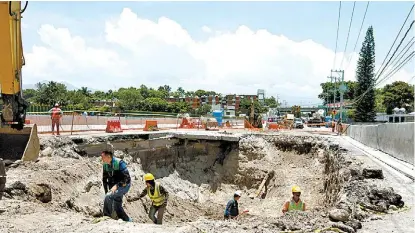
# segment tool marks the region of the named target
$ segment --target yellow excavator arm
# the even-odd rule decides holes
[[[24,8],[22,8],[22,2],[18,1],[12,1],[8,2],[0,2],[0,47],[2,48],[0,54],[0,88],[3,102],[2,115],[2,124],[11,124],[13,128],[22,128],[24,124],[26,110],[28,105],[22,97],[22,67],[24,63],[21,28],[21,22],[22,14],[26,9],[28,2],[24,3]]]
[[[12,1],[7,2],[3,1],[0,4],[0,84],[0,92],[2,102],[0,136],[0,159],[11,160],[15,160],[19,159],[26,160],[36,160],[38,156],[40,148],[36,125],[29,127],[24,127],[28,103],[23,99],[22,92],[22,68],[24,61],[22,41],[21,24],[22,15],[27,8],[28,2]]]

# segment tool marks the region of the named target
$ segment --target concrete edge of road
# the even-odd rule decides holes
[[[342,138],[361,151],[370,158],[375,159],[380,162],[392,168],[396,171],[402,174],[413,181],[415,181],[415,167],[412,165],[408,163],[399,160],[395,158],[390,155],[375,149],[369,147],[347,136],[344,136],[340,138]]]

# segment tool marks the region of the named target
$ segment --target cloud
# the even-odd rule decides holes
[[[26,83],[47,79],[64,80],[77,86],[88,86],[95,89],[110,89],[115,87],[144,85],[156,87],[167,84],[175,89],[180,86],[188,90],[207,89],[226,93],[249,94],[256,93],[257,89],[265,89],[267,96],[278,95],[290,103],[316,103],[320,88],[319,84],[326,81],[333,64],[334,52],[311,40],[301,41],[293,41],[282,35],[274,35],[265,30],[254,31],[246,26],[241,26],[233,31],[215,31],[206,26],[201,29],[206,32],[212,32],[206,40],[197,41],[180,24],[163,16],[156,21],[140,18],[128,8],[124,8],[119,16],[103,22],[106,30],[101,35],[73,35],[70,28],[57,28],[52,25],[42,25],[37,32],[41,42],[25,52],[26,64],[24,71]],[[345,80],[353,80],[358,56],[356,53],[351,59],[351,63],[345,74]],[[401,70],[395,77],[409,80],[411,75]],[[347,68],[351,55],[347,54],[342,68]],[[87,43],[87,38],[101,38],[95,43]],[[343,54],[339,52],[337,60],[338,67]]]
[[[203,26],[202,29],[203,32],[207,33],[211,33],[212,31],[212,29],[207,26]]]

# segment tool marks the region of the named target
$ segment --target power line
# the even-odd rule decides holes
[[[414,57],[415,53],[415,51],[413,51],[397,66],[386,75],[383,79],[379,81],[376,85],[377,86],[381,83],[387,79],[388,79],[397,73],[405,64],[409,62],[410,59]]]
[[[339,6],[338,21],[337,26],[336,41],[335,51],[333,65],[333,70],[335,67],[336,57],[337,51],[338,41],[339,29],[341,14],[341,1],[339,2]]]
[[[381,72],[379,73],[378,77],[375,78],[375,81],[377,81],[382,73],[383,73],[385,69],[388,65],[391,60],[394,56],[397,51],[403,42],[413,25],[415,21],[415,20],[413,20],[408,29],[401,40],[399,44],[392,55],[391,56],[387,63],[385,65]],[[412,6],[411,11],[413,8]]]
[[[398,34],[395,39],[387,54],[380,67],[378,71],[376,72],[375,77],[379,77],[381,75],[379,74],[378,76],[379,71],[383,65],[389,55],[389,54],[391,51],[399,36],[407,21],[415,5],[414,3],[408,14],[405,20],[398,33]],[[382,72],[384,69],[383,67]],[[385,66],[386,68],[386,65]]]
[[[400,62],[403,57],[408,53],[412,46],[415,42],[415,41],[413,42],[411,41],[415,38],[413,36],[412,38],[406,45],[391,62],[391,66],[397,67],[396,66],[396,64]],[[400,54],[404,51],[405,51],[402,55]],[[396,58],[400,57],[399,58],[399,59]],[[410,45],[409,47],[407,46]],[[390,71],[389,69],[388,71]],[[385,71],[386,73],[386,70]]]
[[[374,87],[379,86],[380,83],[392,77],[405,65],[409,62],[409,60],[415,56],[415,51],[414,51],[409,55],[399,64],[379,81],[380,82],[375,83]],[[362,100],[365,94],[366,95],[371,89],[372,88],[368,88],[364,93],[355,99],[352,104],[354,104]]]
[[[356,42],[353,49],[352,57],[350,59],[349,63],[348,63],[346,68],[344,69],[346,70],[348,69],[351,63],[351,61],[353,57],[356,50],[357,45],[359,41],[360,36],[364,23],[367,12],[369,5],[370,2],[368,0],[366,7],[364,15],[362,21],[359,31],[358,38],[357,36]]]
[[[350,32],[351,27],[353,19],[355,7],[356,1],[354,1],[353,6],[351,17],[348,30],[345,46],[344,51],[340,65],[340,69],[341,68],[343,63],[347,48]]]

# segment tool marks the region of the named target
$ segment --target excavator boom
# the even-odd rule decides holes
[[[0,159],[9,160],[36,160],[40,150],[39,139],[37,133],[37,126],[27,127],[24,126],[28,104],[23,98],[22,93],[22,67],[25,63],[23,53],[21,26],[22,13],[27,9],[28,2],[12,1],[7,2],[3,1],[0,4],[0,70],[0,91],[2,103],[1,110],[0,143]]]

